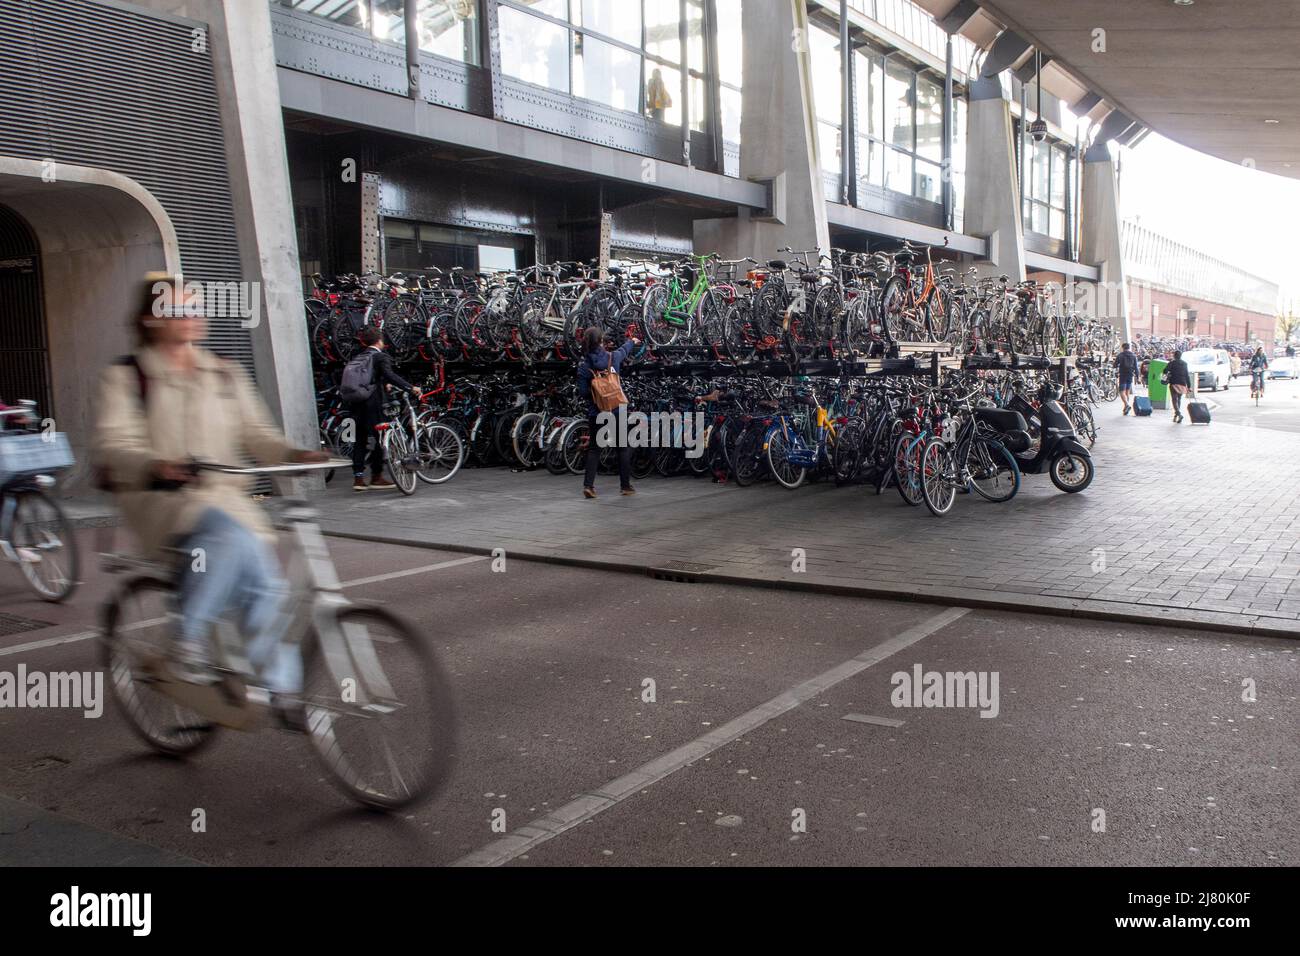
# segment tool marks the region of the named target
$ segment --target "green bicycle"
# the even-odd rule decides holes
[[[688,261],[660,263],[660,277],[646,289],[643,302],[643,314],[646,337],[654,346],[663,347],[675,344],[696,344],[697,339],[705,344],[721,343],[723,331],[723,311],[721,297],[712,289],[708,268],[717,255],[695,255]]]

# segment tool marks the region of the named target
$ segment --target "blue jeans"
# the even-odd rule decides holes
[[[178,546],[187,553],[178,586],[178,607],[181,620],[179,640],[205,649],[219,619],[231,617],[247,641],[245,654],[272,693],[296,694],[302,686],[302,666],[298,647],[281,642],[288,621],[282,610],[289,591],[274,551],[256,534],[219,509],[210,508],[202,514],[197,525]],[[202,549],[201,562],[194,549]]]

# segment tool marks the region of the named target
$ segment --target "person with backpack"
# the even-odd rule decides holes
[[[339,388],[339,396],[345,404],[354,426],[354,439],[352,456],[354,477],[353,490],[358,492],[376,489],[393,489],[395,484],[383,476],[384,452],[374,427],[384,422],[383,407],[385,388],[390,385],[410,392],[418,398],[421,390],[405,380],[393,370],[391,357],[384,353],[385,345],[381,331],[373,326],[366,326],[357,334],[363,348],[349,360],[342,373]],[[368,485],[365,476],[368,456],[371,475]],[[374,446],[367,456],[367,445],[373,437]]]
[[[135,322],[137,350],[111,364],[101,375],[91,452],[100,488],[113,494],[114,502],[148,560],[163,561],[172,553],[202,556],[201,566],[187,557],[179,567],[176,587],[179,623],[171,651],[171,669],[182,680],[200,684],[214,683],[208,638],[217,621],[234,612],[248,641],[247,655],[273,693],[273,709],[286,728],[301,730],[301,658],[296,645],[284,644],[281,608],[288,589],[275,551],[273,530],[252,497],[252,480],[242,476],[195,469],[196,460],[233,465],[248,456],[263,465],[328,461],[322,450],[294,448],[276,426],[244,368],[200,347],[208,327],[198,289],[167,273],[146,276]]]
[[[630,336],[619,349],[611,353],[604,346],[604,333],[599,327],[593,326],[586,329],[584,335],[584,357],[577,367],[578,395],[586,400],[588,417],[589,435],[583,493],[585,498],[592,499],[597,497],[594,484],[599,464],[600,450],[597,439],[600,428],[599,415],[603,412],[611,412],[617,415],[620,422],[626,422],[627,400],[622,391],[619,373],[623,363],[635,347],[640,344],[639,339]],[[630,477],[630,449],[619,441],[618,446],[619,472],[622,496],[630,496],[635,494]],[[621,427],[615,434],[625,433]]]

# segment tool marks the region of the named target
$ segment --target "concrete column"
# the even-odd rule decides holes
[[[1010,107],[997,76],[975,80],[969,89],[964,226],[965,234],[988,238],[988,260],[977,264],[983,274],[1006,274],[1017,282],[1026,279],[1021,195],[1018,182]]]
[[[695,246],[701,252],[718,252],[729,259],[748,255],[760,260],[772,258],[779,247],[830,250],[830,241],[814,110],[806,8],[802,0],[771,0],[743,5],[744,68],[745,84],[742,107],[740,176],[745,179],[771,182],[773,199],[769,216],[742,211],[738,218],[696,221]]]
[[[268,3],[245,0],[145,0],[143,5],[208,23],[208,48],[211,53],[222,118],[228,168],[243,281],[260,283],[261,311],[258,323],[251,330],[256,375],[261,393],[293,444],[314,449],[319,442],[308,341],[305,333],[296,233],[269,7]]]
[[[1108,143],[1102,142],[1089,147],[1084,154],[1081,211],[1081,238],[1080,257],[1083,262],[1098,265],[1100,276],[1093,302],[1093,313],[1099,319],[1106,320],[1119,331],[1126,342],[1130,340],[1129,290],[1122,257],[1121,221],[1117,174]]]

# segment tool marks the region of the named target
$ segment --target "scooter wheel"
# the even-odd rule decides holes
[[[1067,493],[1077,493],[1088,487],[1094,477],[1094,470],[1091,458],[1074,452],[1068,452],[1053,459],[1050,468],[1050,476],[1053,483],[1060,491]]]

